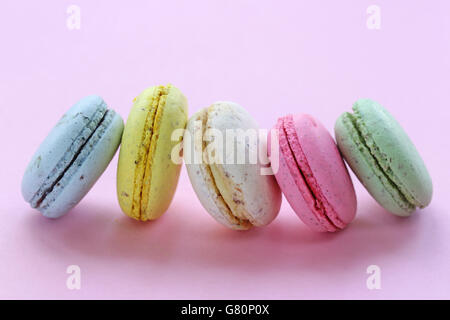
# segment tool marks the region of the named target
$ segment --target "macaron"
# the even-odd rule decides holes
[[[25,172],[22,182],[22,192],[24,199],[48,218],[57,218],[65,214],[71,209],[84,197],[107,167],[119,146],[123,129],[123,120],[114,110],[109,109],[102,98],[92,94],[82,99],[67,111],[51,131],[39,147],[32,158]]]
[[[353,185],[347,169],[332,137],[325,127],[317,120],[308,114],[296,114],[279,118],[277,123],[268,136],[269,146],[268,150],[273,170],[277,181],[284,195],[295,212],[304,223],[312,229],[319,232],[333,232],[343,229],[354,219],[356,212],[356,197]],[[277,142],[278,146],[272,145]]]
[[[121,209],[126,215],[137,220],[144,221],[157,219],[168,209],[176,189],[182,164],[171,157],[172,149],[181,144],[182,132],[176,140],[171,138],[173,132],[178,129],[183,130],[186,125],[188,112],[186,99],[179,89],[169,84],[151,87],[145,90],[134,100],[134,104],[130,112],[124,129],[119,156],[117,174],[117,195]]]
[[[278,213],[281,205],[281,194],[278,186],[273,176],[263,174],[263,164],[261,160],[255,153],[260,148],[266,149],[266,141],[258,138],[258,127],[255,121],[244,108],[233,102],[217,102],[208,107],[203,109],[192,116],[188,122],[184,137],[183,146],[184,157],[188,174],[194,190],[200,202],[209,214],[224,226],[237,230],[245,230],[255,226],[259,227],[267,225],[274,220]],[[244,132],[253,137],[247,139],[243,136]],[[238,154],[243,157],[239,160]]]
[[[422,159],[413,143],[400,125],[388,111],[378,103],[369,99],[360,99],[353,106],[353,113],[346,112],[339,117],[335,125],[335,134],[338,146],[345,159],[355,174],[375,200],[388,211],[399,216],[408,216],[418,208],[424,208],[431,202],[433,189],[431,178]]]

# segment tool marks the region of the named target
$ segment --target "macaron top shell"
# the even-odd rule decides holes
[[[257,156],[252,163],[250,154],[265,142],[258,139],[258,127],[256,123],[246,110],[237,104],[230,102],[216,102],[211,106],[195,114],[188,123],[184,141],[184,152],[188,173],[196,193],[205,209],[219,222],[233,229],[247,229],[253,226],[261,226],[269,224],[278,214],[281,203],[281,193],[273,177],[261,174],[261,163]],[[209,152],[206,142],[217,141],[217,137],[213,138],[214,133],[220,132],[222,138],[224,138],[222,158],[215,162],[210,156],[221,152],[217,150]],[[231,130],[235,134],[244,133],[255,134],[256,139],[239,139],[227,141],[227,130]],[[241,151],[249,156],[239,164],[237,152]],[[230,141],[236,152],[228,152],[227,145]],[[206,157],[202,163],[193,163],[192,158],[203,159]],[[202,132],[200,135],[196,134],[196,130]],[[192,144],[191,137],[195,137]]]
[[[350,177],[332,137],[319,121],[306,114],[299,114],[293,116],[289,115],[279,119],[276,129],[278,130],[280,150],[280,168],[275,174],[282,190],[288,201],[305,224],[317,231],[326,231],[333,232],[343,228],[354,219],[356,212],[356,197]]]
[[[329,207],[328,215],[329,219],[338,227],[342,228],[354,219],[356,211],[356,197],[352,182],[341,156],[333,139],[329,132],[319,121],[308,115],[293,115],[293,122],[299,144],[304,156],[304,164],[310,168],[305,177],[309,186],[314,190],[317,197],[323,198],[324,206]]]
[[[423,161],[413,143],[400,125],[385,108],[373,100],[367,99],[360,99],[353,106],[354,114],[345,113],[337,120],[335,128],[336,137],[340,148],[350,166],[358,177],[378,202],[392,213],[406,217],[418,207],[423,208],[430,203],[432,196],[432,181]]]
[[[174,163],[171,157],[171,152],[176,145],[181,143],[182,135],[180,135],[179,140],[172,141],[171,136],[175,129],[184,129],[187,121],[187,100],[179,89],[171,85],[151,87],[145,90],[137,97],[131,110],[124,130],[119,157],[117,176],[117,194],[120,205],[125,214],[135,219],[144,221],[158,218],[166,211],[173,197],[178,181],[180,169],[180,163]]]

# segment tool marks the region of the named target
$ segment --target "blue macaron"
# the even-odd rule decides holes
[[[119,146],[123,130],[123,121],[119,114],[108,108],[103,99],[95,94],[82,99],[67,111],[41,144],[30,161],[22,180],[22,195],[27,202],[48,218],[59,218],[75,206],[88,192],[109,164]]]

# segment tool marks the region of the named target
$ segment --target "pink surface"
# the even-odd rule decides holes
[[[424,1],[273,1],[139,1],[12,1],[0,2],[0,36],[2,43],[0,66],[0,131],[2,135],[0,254],[0,298],[390,298],[450,298],[450,214],[446,202],[450,189],[450,147],[448,138],[450,65],[450,1]],[[331,131],[337,116],[359,98],[370,97],[386,106],[405,128],[423,156],[434,182],[435,192],[431,206],[407,219],[394,217],[381,209],[354,178],[358,201],[358,213],[353,223],[345,231],[334,234],[313,233],[300,221],[284,200],[280,215],[270,226],[240,233],[223,228],[204,211],[196,198],[184,169],[175,198],[168,212],[158,222],[138,223],[122,215],[115,196],[116,157],[101,179],[78,207],[60,220],[50,222],[28,207],[21,197],[20,183],[26,164],[41,141],[65,110],[83,96],[94,93],[102,95],[109,105],[126,117],[136,95],[148,86],[168,82],[178,86],[189,99],[190,114],[218,100],[233,100],[246,107],[263,127],[270,128],[278,115],[302,112],[314,115]],[[69,31],[66,26],[67,8],[72,3],[81,7],[81,29]],[[81,290],[67,290],[66,267],[79,264],[81,271]],[[366,8],[377,3],[381,9],[381,30],[368,30]],[[368,290],[366,268],[375,264],[381,268],[381,290]]]

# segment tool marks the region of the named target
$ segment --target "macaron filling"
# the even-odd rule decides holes
[[[417,206],[421,207],[421,206],[408,191],[404,188],[399,180],[394,174],[392,170],[389,166],[389,160],[384,157],[379,149],[376,145],[370,133],[365,126],[363,121],[359,113],[356,104],[353,108],[354,114],[348,113],[344,113],[342,117],[343,123],[347,130],[350,134],[352,139],[365,159],[371,166],[375,174],[397,205],[404,210],[408,212],[414,211]]]
[[[86,159],[111,123],[116,113],[112,110],[107,110],[105,103],[95,112],[91,119],[87,119],[88,121],[86,125],[74,140],[63,156],[58,162],[54,169],[50,172],[46,179],[32,198],[30,203],[33,208],[37,208],[44,210],[56,199],[57,195],[62,191],[63,187],[69,183],[73,176]]]
[[[317,219],[318,222],[326,231],[333,232],[344,228],[346,224],[341,221],[338,216],[321,191],[318,183],[315,178],[300,144],[295,127],[292,114],[278,120],[277,127],[279,131],[280,147],[288,167],[305,201]]]
[[[141,146],[136,162],[135,160],[136,168],[134,182],[132,210],[132,214],[136,219],[144,221],[149,220],[146,211],[148,203],[148,197],[150,189],[152,170],[153,157],[157,142],[159,129],[160,120],[162,116],[167,97],[171,86],[169,84],[167,87],[161,86],[157,87],[148,104],[148,111],[141,140]]]

